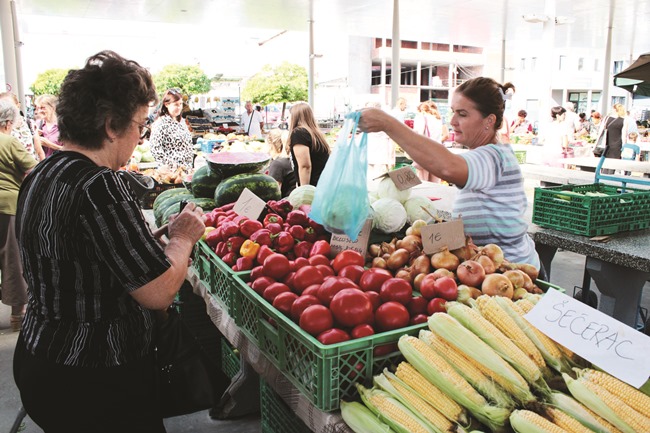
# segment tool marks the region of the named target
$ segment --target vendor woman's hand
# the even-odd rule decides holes
[[[358,127],[363,132],[375,132],[386,131],[390,121],[397,121],[393,116],[379,109],[373,108],[362,108]]]
[[[195,245],[204,233],[205,229],[205,225],[202,218],[203,210],[194,203],[190,202],[185,207],[182,212],[174,216],[170,217],[168,228],[168,237],[170,240],[176,237],[186,239]]]

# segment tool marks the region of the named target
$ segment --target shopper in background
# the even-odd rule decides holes
[[[540,264],[532,239],[527,234],[528,225],[524,216],[527,204],[520,167],[512,149],[508,144],[500,144],[497,140],[497,129],[503,122],[505,86],[490,78],[480,77],[468,80],[455,89],[451,103],[453,115],[449,124],[454,131],[457,142],[469,148],[469,152],[458,154],[451,153],[443,144],[417,133],[381,110],[367,108],[362,111],[360,127],[363,131],[370,132],[384,131],[404,149],[422,167],[433,174],[457,186],[460,190],[455,200],[453,214],[456,218],[462,214],[465,232],[478,245],[494,243],[502,248],[507,259],[512,262],[533,264],[539,268]]]
[[[594,111],[591,115],[590,120],[589,118],[590,126],[589,132],[590,138],[594,141],[596,141],[599,135],[600,126],[602,118],[601,119],[601,114],[598,112]]]
[[[296,177],[292,167],[289,153],[288,144],[289,133],[285,130],[276,129],[271,130],[266,136],[265,139],[272,159],[268,171],[269,175],[275,179],[280,186],[282,197],[287,197],[296,187]]]
[[[604,152],[605,158],[621,159],[622,144],[627,142],[629,125],[628,121],[627,112],[624,106],[619,103],[615,103],[613,106],[611,111],[601,125],[599,132],[599,137],[606,129],[606,143]],[[612,173],[608,168],[607,172]],[[606,172],[604,168],[602,172]]]
[[[184,103],[182,93],[177,89],[168,89],[163,95],[157,117],[151,128],[151,135],[149,139],[151,147],[151,152],[156,162],[167,166],[171,169],[182,167],[188,168],[193,166],[194,153],[192,137],[185,121],[181,115]]]
[[[439,143],[443,143],[443,125],[440,114],[434,102],[425,101],[420,104],[417,109],[418,113],[415,118],[413,130],[419,134],[426,136]],[[431,174],[423,168],[415,161],[412,166],[416,169],[416,174],[422,181],[426,181],[436,183],[440,183],[440,178]]]
[[[551,109],[551,115],[552,121],[547,127],[544,133],[543,152],[542,160],[544,165],[556,167],[562,167],[563,165],[561,161],[568,152],[568,144],[573,130],[569,128],[565,118],[567,113],[566,109],[560,106],[556,106]]]
[[[326,138],[318,126],[311,107],[308,103],[301,102],[293,105],[290,111],[289,137],[290,150],[294,172],[297,174],[298,186],[310,184],[316,186],[330,154],[330,148]]]
[[[2,299],[2,303],[11,307],[10,323],[12,331],[19,331],[21,326],[27,301],[27,285],[23,277],[23,269],[20,262],[20,257],[15,228],[15,218],[18,195],[24,176],[37,164],[36,160],[12,134],[13,124],[19,121],[20,117],[19,111],[13,102],[5,98],[0,98],[0,276]]]
[[[35,115],[38,120],[37,125],[37,133],[46,158],[51,155],[57,150],[61,150],[61,146],[59,140],[59,133],[56,109],[57,103],[57,98],[51,95],[41,95],[35,99]]]
[[[579,119],[577,114],[575,112],[575,107],[574,103],[570,101],[567,101],[562,105],[565,110],[564,122],[566,127],[569,131],[569,134],[574,135],[578,127],[578,123]]]
[[[576,129],[575,136],[577,138],[587,136],[590,134],[591,127],[591,123],[589,121],[586,117],[586,113],[583,112],[578,115],[579,120],[578,121],[578,125]]]
[[[152,341],[155,310],[165,310],[173,301],[186,276],[189,259],[195,244],[204,232],[201,209],[191,202],[178,215],[171,218],[166,233],[169,240],[164,247],[146,222],[134,192],[117,172],[127,161],[144,134],[149,105],[157,100],[154,83],[147,69],[110,51],[104,51],[90,57],[82,69],[70,71],[63,82],[57,109],[63,150],[41,162],[25,180],[19,194],[16,229],[25,276],[30,294],[22,329],[14,354],[14,375],[26,413],[46,432],[98,432],[165,433],[157,401]]]
[[[393,116],[402,122],[406,121],[407,107],[407,102],[405,98],[403,97],[399,97],[396,101],[396,105],[392,112]]]
[[[504,113],[503,120],[500,126],[497,131],[497,138],[499,143],[508,144],[511,142],[510,136],[512,133],[509,120]],[[503,95],[504,101],[506,105],[510,103],[516,90],[514,84],[510,82],[503,84]],[[505,107],[504,112],[505,114]]]
[[[518,135],[532,133],[533,127],[531,123],[526,119],[527,115],[526,111],[522,109],[518,111],[518,118],[511,123],[511,130],[513,134]]]
[[[242,115],[241,126],[242,132],[252,138],[262,138],[264,131],[264,122],[260,111],[253,109],[252,101],[246,101],[245,106],[245,111]]]
[[[16,118],[12,128],[11,135],[18,139],[29,153],[37,160],[43,160],[45,156],[43,149],[42,149],[38,135],[34,135],[30,126],[30,122],[25,118],[20,110],[20,104],[17,96],[13,93],[9,92],[0,93],[0,100],[7,100],[13,103],[19,111],[20,115]]]

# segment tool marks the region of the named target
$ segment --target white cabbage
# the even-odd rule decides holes
[[[373,211],[373,228],[384,233],[395,233],[402,229],[406,223],[407,219],[406,210],[399,201],[391,198],[380,198],[371,204]]]
[[[409,224],[412,224],[415,220],[420,219],[431,223],[432,217],[426,211],[422,209],[423,207],[428,210],[431,214],[435,216],[437,215],[437,211],[431,200],[423,196],[413,196],[403,204],[407,214],[407,220]]]
[[[312,185],[304,185],[295,188],[289,195],[288,199],[294,209],[298,209],[302,205],[311,205],[315,195],[316,187]]]
[[[380,198],[377,193],[377,191],[369,191],[368,195],[369,199],[369,203],[371,204],[373,203]]]
[[[401,203],[403,203],[409,199],[411,192],[410,188],[402,191],[400,191],[395,185],[391,178],[387,176],[382,179],[378,185],[377,190],[377,195],[381,198],[389,198],[394,199]]]

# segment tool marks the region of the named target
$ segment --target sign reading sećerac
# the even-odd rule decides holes
[[[349,249],[354,250],[365,256],[367,251],[370,234],[372,227],[372,219],[367,219],[356,240],[352,241],[349,237],[343,234],[332,234],[330,242],[332,254],[337,254],[341,251]]]
[[[566,347],[610,374],[637,388],[644,384],[650,375],[650,338],[634,329],[595,309],[556,290],[550,289],[524,318],[553,340]]]

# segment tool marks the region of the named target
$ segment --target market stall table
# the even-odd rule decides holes
[[[643,173],[646,178],[650,171],[650,162],[633,161],[609,158],[605,158],[602,168],[633,172],[634,173]],[[596,168],[600,160],[598,157],[579,157],[575,158],[566,158],[561,161],[565,165],[573,165],[583,170],[588,169],[592,169],[591,171]]]

